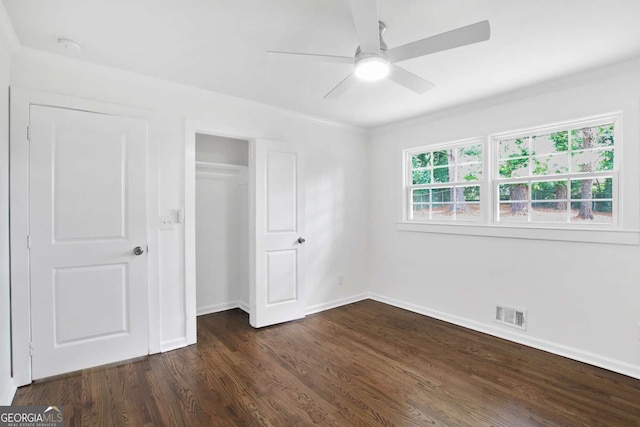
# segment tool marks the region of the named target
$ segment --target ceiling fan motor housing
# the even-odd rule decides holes
[[[379,35],[380,53],[385,52],[388,48],[383,38],[383,35],[386,31],[386,25],[381,21],[379,21]],[[362,54],[361,47],[357,46],[355,53],[355,59],[357,63],[358,56]]]

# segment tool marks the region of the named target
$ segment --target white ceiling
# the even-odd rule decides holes
[[[490,41],[403,62],[399,65],[436,84],[436,88],[422,95],[417,95],[389,81],[360,83],[341,98],[326,100],[322,97],[351,71],[350,65],[296,60],[268,55],[266,50],[281,50],[352,56],[357,45],[348,0],[2,0],[22,45],[153,76],[362,127],[373,127],[460,104],[640,55],[640,0],[379,0],[379,17],[388,27],[385,39],[390,48],[439,33],[487,19],[492,23]],[[56,42],[61,37],[73,39],[85,46],[80,53],[65,52]]]

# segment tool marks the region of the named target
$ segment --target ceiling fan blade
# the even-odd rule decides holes
[[[467,45],[488,40],[490,37],[490,25],[487,20],[456,29],[430,37],[387,50],[387,53],[391,62],[397,62]]]
[[[330,99],[337,98],[343,94],[353,86],[355,82],[355,77],[353,73],[351,73],[329,92],[324,96],[324,99]]]
[[[380,49],[380,37],[378,17],[378,4],[377,0],[350,0],[352,15],[357,34],[358,42],[362,52],[373,53],[379,53]]]
[[[326,62],[340,63],[344,63],[353,64],[355,58],[351,57],[331,55],[314,54],[308,53],[291,52],[277,51],[267,51],[269,54],[282,55],[293,58],[306,59],[316,60]]]
[[[402,86],[416,93],[421,94],[431,89],[436,85],[396,65],[392,65],[388,78]]]

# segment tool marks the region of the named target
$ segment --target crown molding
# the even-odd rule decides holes
[[[13,54],[20,46],[20,43],[6,10],[2,2],[0,0],[0,43],[7,48],[9,54]]]
[[[164,90],[200,96],[204,94],[218,98],[223,102],[242,104],[268,110],[299,119],[331,127],[339,128],[365,135],[369,135],[369,130],[367,129],[317,116],[307,114],[268,104],[248,99],[225,94],[152,76],[100,64],[62,55],[23,46],[19,46],[14,53],[13,57],[32,62],[37,62],[62,67],[69,67],[89,72],[97,73],[120,80],[130,81],[147,85],[159,90]]]
[[[462,104],[454,105],[387,124],[374,127],[370,130],[372,135],[376,135],[413,125],[479,110],[494,106],[508,103],[583,84],[607,78],[615,75],[640,71],[640,56],[626,60],[561,77],[536,84],[508,91],[503,93]]]

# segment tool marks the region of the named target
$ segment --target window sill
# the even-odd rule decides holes
[[[397,226],[398,231],[403,231],[473,236],[539,240],[594,243],[625,245],[640,245],[640,231],[592,229],[576,229],[541,227],[530,227],[495,225],[463,224],[441,224],[398,221]]]

